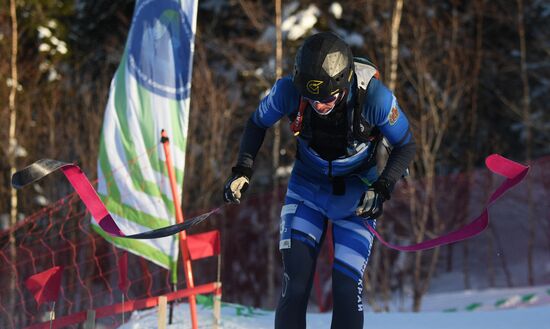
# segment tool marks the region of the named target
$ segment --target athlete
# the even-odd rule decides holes
[[[403,175],[415,155],[415,145],[407,118],[399,106],[394,95],[379,79],[378,72],[369,60],[353,57],[350,48],[341,38],[331,32],[323,32],[308,37],[297,51],[293,75],[278,80],[247,122],[241,141],[237,163],[224,186],[224,201],[231,203],[239,203],[250,182],[254,161],[268,128],[285,116],[290,119],[292,129],[297,138],[297,153],[281,213],[279,248],[282,254],[283,266],[282,290],[275,317],[275,329],[305,329],[307,304],[312,284],[317,256],[326,231],[328,219],[332,222],[335,256],[332,274],[333,304],[332,329],[363,329],[362,279],[374,238],[365,225],[375,226],[375,219],[382,214],[384,201],[389,200],[395,184]],[[392,150],[382,172],[378,174],[375,157],[376,149],[383,137],[391,144]]]

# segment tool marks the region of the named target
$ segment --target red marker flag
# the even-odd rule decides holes
[[[26,280],[25,284],[27,288],[33,295],[39,306],[44,302],[55,302],[58,298],[62,275],[62,267],[56,266],[40,273],[33,275]]]
[[[194,260],[208,257],[218,255],[220,252],[220,234],[218,230],[214,230],[208,232],[197,234],[187,236],[187,242],[191,259]]]
[[[119,273],[118,282],[118,286],[121,291],[125,293],[128,287],[128,279],[127,275],[128,261],[128,253],[125,251],[123,251],[118,260],[118,267]]]

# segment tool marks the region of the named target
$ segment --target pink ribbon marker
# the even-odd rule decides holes
[[[365,222],[365,224],[370,232],[375,235],[382,244],[392,249],[410,252],[431,249],[440,246],[464,240],[475,236],[484,231],[487,227],[489,223],[489,219],[488,208],[506,192],[522,181],[528,173],[529,167],[515,162],[496,154],[492,154],[485,159],[486,167],[491,171],[506,178],[506,179],[492,194],[488,202],[480,215],[468,224],[456,230],[441,236],[415,244],[404,246],[395,245],[385,241],[379,233],[371,226]]]
[[[114,236],[122,237],[124,234],[120,229],[108,211],[95,190],[81,169],[75,165],[71,164],[66,164],[61,167],[61,169],[91,214],[96,220],[101,228],[106,232]]]

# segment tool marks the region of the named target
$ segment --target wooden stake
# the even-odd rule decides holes
[[[219,280],[217,283],[216,281],[217,287],[218,288],[214,291],[213,300],[213,317],[214,321],[213,328],[216,329],[220,329],[221,327],[221,294],[222,296],[221,289],[221,283]]]
[[[53,321],[55,318],[55,300],[52,304],[52,305],[49,316],[50,322],[50,329],[52,329]]]
[[[167,301],[167,297],[165,296],[159,296],[158,301],[158,328],[161,329],[166,329],[166,319]]]
[[[125,295],[126,294],[122,293],[122,308],[124,311],[125,299]],[[125,313],[123,310],[122,315],[122,324],[125,324]]]
[[[95,329],[95,321],[96,311],[92,309],[87,311],[87,318],[83,328],[86,329]]]

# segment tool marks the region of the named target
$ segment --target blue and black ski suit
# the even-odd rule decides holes
[[[317,255],[327,227],[327,219],[332,222],[335,257],[333,264],[332,281],[334,304],[331,328],[348,329],[363,328],[362,282],[364,272],[373,242],[373,236],[365,226],[365,220],[375,226],[375,220],[358,217],[355,213],[361,195],[379,177],[375,159],[376,145],[384,136],[393,148],[385,167],[379,176],[394,184],[402,176],[414,156],[415,145],[407,117],[401,110],[393,93],[378,79],[376,70],[357,62],[351,91],[329,115],[321,117],[305,104],[289,76],[279,79],[250,118],[244,131],[239,154],[238,165],[252,168],[253,161],[264,139],[266,130],[286,115],[293,121],[300,115],[302,123],[297,136],[297,158],[294,164],[281,214],[279,248],[282,253],[284,270],[281,295],[276,314],[275,329],[306,329],[306,310],[313,279]],[[359,66],[365,68],[367,72],[359,70]]]

